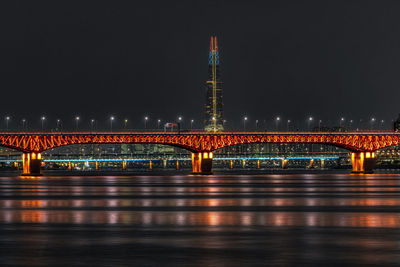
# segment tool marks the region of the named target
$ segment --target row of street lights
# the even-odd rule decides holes
[[[310,116],[306,119],[308,131],[309,130],[311,130],[311,126],[314,121],[314,117]],[[276,130],[280,129],[279,128],[279,124],[282,120],[280,116],[276,116],[274,120]],[[374,124],[376,122],[376,118],[373,116],[370,120],[370,130],[373,130]],[[341,117],[339,121],[339,126],[340,128],[344,127],[344,124],[346,120],[344,117]],[[243,131],[247,130],[246,129],[246,122],[248,121],[248,117],[244,115],[243,120]],[[288,132],[289,131],[292,120],[288,119],[286,122],[286,126]],[[355,121],[351,119],[350,121],[349,119],[349,128],[351,128],[354,122]],[[256,130],[258,129],[259,123],[259,119],[255,120]],[[321,129],[322,120],[318,120],[318,129]],[[382,127],[385,121],[381,120],[381,125]],[[364,120],[360,119],[360,123]],[[264,122],[265,124],[265,119]]]
[[[279,131],[279,124],[283,121],[281,117],[277,116],[274,120],[275,124],[275,129]],[[311,126],[314,121],[314,117],[310,116],[306,119],[308,130],[311,130]],[[79,129],[79,124],[81,120],[81,116],[75,116],[75,130],[78,131]],[[114,130],[113,129],[113,124],[115,120],[115,116],[109,116],[110,127],[110,131]],[[370,124],[370,130],[373,130],[375,122],[377,121],[375,117],[372,117],[369,122]],[[56,121],[56,130],[62,129],[62,121],[58,118]],[[150,118],[146,115],[144,118],[144,129],[147,129]],[[10,115],[5,117],[6,126],[6,130],[9,131],[9,123],[11,119]],[[343,116],[339,120],[339,126],[340,128],[344,127],[346,120]],[[41,126],[42,132],[44,129],[45,122],[47,117],[43,116],[40,118],[41,122]],[[246,129],[246,124],[249,119],[246,115],[243,118],[243,131],[247,130]],[[95,128],[96,120],[91,118],[90,125],[92,132]],[[289,131],[291,127],[292,120],[288,119],[286,122],[286,130]],[[26,129],[27,125],[27,121],[24,117],[21,121],[22,125],[22,129]],[[125,129],[127,129],[128,123],[128,119],[124,119],[123,123]],[[160,129],[161,125],[161,119],[157,119],[157,129]],[[183,118],[182,116],[178,116],[177,122],[182,124]],[[349,120],[348,123],[350,129],[354,123],[354,120]],[[192,130],[194,121],[192,118],[190,121],[190,130]],[[255,120],[256,131],[259,127],[259,120]],[[322,120],[318,120],[318,128],[321,129]],[[380,120],[381,126],[382,128],[385,120]],[[361,118],[360,123],[363,122]]]
[[[79,129],[79,124],[81,120],[81,116],[77,116],[74,118],[75,124],[75,130],[78,131]],[[41,126],[41,130],[44,131],[44,129],[45,123],[47,119],[45,115],[40,117]],[[110,116],[109,119],[110,127],[110,131],[114,130],[113,129],[113,124],[115,120],[115,116]],[[56,130],[58,130],[62,128],[62,120],[57,118],[56,123]],[[95,128],[96,124],[97,121],[95,119],[91,119],[90,121],[90,125],[92,132]],[[11,117],[9,116],[5,116],[6,128],[7,132],[9,129],[9,122],[11,121]],[[145,116],[144,119],[144,128],[147,129],[148,125],[148,121],[151,119],[147,116]],[[27,127],[27,121],[24,117],[21,121],[22,127],[25,130]],[[127,129],[128,123],[128,119],[125,118],[123,121],[124,129]],[[160,129],[162,120],[161,119],[157,119],[157,129]],[[176,119],[178,123],[182,123],[184,117],[180,116]],[[194,121],[192,118],[190,121],[190,128],[192,131]]]
[[[279,122],[281,121],[281,117],[279,116],[277,116],[274,121],[275,121],[275,127],[277,131],[279,127]],[[247,130],[246,129],[246,122],[248,121],[248,117],[246,116],[244,116],[243,119],[243,131]],[[291,129],[290,128],[290,123],[292,122],[289,118],[286,122],[287,124],[287,130]],[[256,130],[258,129],[259,121],[260,120],[256,120]],[[311,117],[309,117],[308,122],[309,125],[312,120],[313,122],[313,118]],[[321,120],[320,123],[322,122]]]

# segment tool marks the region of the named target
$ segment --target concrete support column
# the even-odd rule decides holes
[[[41,167],[42,163],[41,153],[37,153],[33,152],[31,153],[23,153],[22,156],[23,171],[22,175],[29,176],[38,176],[42,175],[41,171]]]
[[[352,173],[373,173],[376,160],[375,157],[375,153],[373,152],[354,152],[351,154],[352,168]]]
[[[192,173],[195,174],[200,174],[201,172],[202,152],[198,153],[192,153]]]
[[[211,152],[198,152],[196,153],[192,153],[192,166],[193,174],[211,174],[212,172],[212,163],[213,153]]]

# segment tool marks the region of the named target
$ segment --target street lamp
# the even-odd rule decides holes
[[[124,129],[128,128],[127,127],[128,119],[125,119],[124,122]]]
[[[8,128],[10,117],[8,116],[5,117],[6,123],[6,129],[8,132]]]
[[[276,117],[275,121],[276,127],[276,131],[278,131],[279,127],[279,123],[281,119],[279,116],[277,117]]]
[[[95,130],[94,129],[94,126],[95,120],[93,119],[92,118],[90,122],[91,124],[91,131]]]
[[[289,120],[291,119],[287,120],[287,131],[289,131],[290,127],[291,120]]]
[[[183,118],[181,117],[183,116],[178,116],[178,131],[179,131],[183,128],[181,124]]]
[[[112,133],[112,128],[113,122],[115,119],[114,115],[113,117],[112,115],[110,118],[110,130]]]
[[[339,125],[339,127],[342,127],[342,124],[345,120],[346,119],[342,117],[340,120]]]
[[[370,125],[372,131],[373,129],[373,125],[376,119],[374,117],[372,119],[371,117]]]
[[[144,121],[144,127],[146,130],[147,126],[147,122],[149,118],[147,117],[149,116],[145,116]]]
[[[383,128],[384,124],[384,120],[381,120],[381,130],[383,130],[384,126]]]
[[[191,119],[190,124],[190,128],[191,132],[193,128],[193,124],[194,120],[192,119]]]
[[[310,116],[308,119],[308,129],[310,132],[310,125],[313,120],[313,117]]]
[[[246,115],[243,119],[243,131],[245,131],[245,126],[246,122],[248,119],[248,118]]]
[[[159,118],[157,121],[157,129],[161,128],[160,127],[161,120]]]
[[[24,118],[21,120],[22,124],[22,130],[25,130],[26,119]]]
[[[78,131],[79,122],[80,118],[79,116],[76,116],[75,120],[76,122],[76,131]]]
[[[61,123],[60,119],[57,119],[56,122],[56,130],[59,130],[60,128],[60,121]]]
[[[256,130],[257,132],[258,128],[259,120],[257,120],[255,122]]]
[[[44,131],[44,123],[46,118],[44,117],[46,116],[42,116],[41,119],[41,123],[42,131]]]

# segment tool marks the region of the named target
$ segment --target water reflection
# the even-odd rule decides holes
[[[0,200],[0,208],[17,209],[25,208],[32,209],[38,208],[45,209],[63,208],[64,209],[76,209],[83,208],[87,209],[96,208],[135,209],[144,207],[161,208],[175,208],[180,207],[184,208],[197,207],[203,207],[206,209],[212,207],[236,207],[240,211],[240,207],[260,207],[264,208],[273,207],[339,207],[395,207],[400,206],[400,198],[321,198],[317,197],[311,198],[282,198],[277,198],[217,198],[195,199],[130,199],[57,199],[37,200],[33,199],[29,200]]]
[[[400,204],[400,184],[397,174],[356,176],[346,175],[294,175],[222,176],[201,177],[193,176],[178,176],[164,177],[150,176],[128,177],[44,177],[40,179],[25,179],[4,177],[0,179],[0,223],[84,224],[156,226],[172,225],[183,226],[237,226],[241,227],[258,226],[279,227],[283,226],[308,227],[373,227],[394,228],[400,226],[398,211]]]
[[[320,213],[276,212],[260,213],[238,212],[197,212],[193,213],[185,212],[136,212],[114,211],[63,211],[24,210],[20,211],[3,211],[0,215],[0,223],[22,223],[67,224],[118,224],[134,226],[171,226],[175,225],[184,226],[265,226],[272,227],[293,226],[297,227],[301,226],[306,227],[365,227],[396,228],[400,226],[400,215],[387,213]]]
[[[273,265],[315,265],[324,266],[328,262],[334,265],[397,264],[400,259],[398,251],[400,218],[400,176],[394,174],[386,175],[375,174],[362,176],[313,174],[314,175],[198,176],[74,177],[43,177],[39,179],[0,178],[0,241],[2,264],[18,266],[30,265],[33,260],[40,265],[55,266],[61,260],[78,266],[77,260],[90,257],[87,266],[119,266],[134,265],[161,266],[166,262],[176,265],[218,266]]]

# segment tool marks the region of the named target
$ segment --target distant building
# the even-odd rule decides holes
[[[393,131],[396,132],[400,132],[400,113],[396,121],[394,121],[393,126]]]
[[[205,119],[205,130],[215,132],[224,131],[223,122],[223,102],[222,83],[220,77],[220,67],[218,47],[217,41],[217,37],[213,36],[215,37],[211,37],[210,45],[209,58],[209,64],[208,77],[206,89]]]

